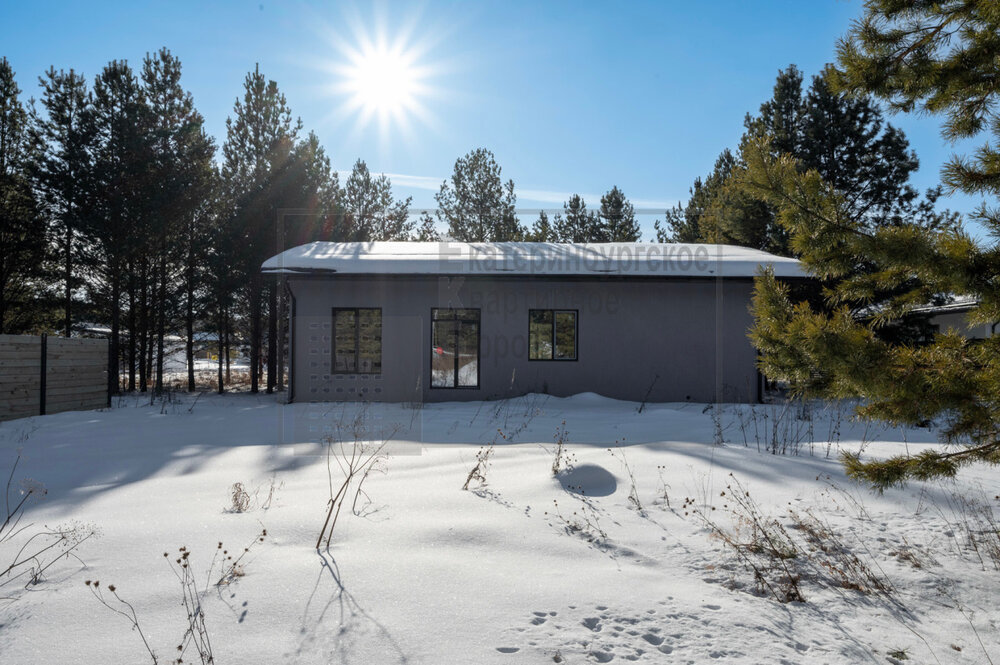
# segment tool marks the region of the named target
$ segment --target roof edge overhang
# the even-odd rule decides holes
[[[752,282],[756,277],[752,275],[647,274],[623,273],[562,274],[530,274],[509,272],[479,273],[353,273],[316,269],[312,270],[263,270],[264,275],[311,280],[325,279],[334,277],[347,280],[376,279],[387,280],[404,279],[409,280],[420,279],[433,280],[443,278],[459,278],[478,281],[489,280],[536,280],[569,281],[711,281],[719,280]],[[808,275],[780,276],[776,279],[783,282],[803,282],[816,281],[815,277]]]

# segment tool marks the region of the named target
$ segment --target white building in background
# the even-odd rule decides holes
[[[960,334],[969,339],[985,339],[994,335],[1000,326],[1000,322],[981,324],[969,324],[968,313],[978,305],[978,301],[971,297],[957,297],[953,302],[942,305],[922,307],[914,310],[916,312],[931,314],[930,323],[937,328],[937,332],[942,333],[951,330]]]

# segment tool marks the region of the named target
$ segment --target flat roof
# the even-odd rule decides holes
[[[443,240],[431,242],[314,242],[286,250],[262,263],[262,272],[269,274],[298,275],[316,274],[477,275],[599,276],[604,275],[700,277],[753,277],[761,266],[770,265],[778,277],[806,277],[798,260],[743,247],[713,244],[647,243],[543,243],[525,242],[467,243]]]

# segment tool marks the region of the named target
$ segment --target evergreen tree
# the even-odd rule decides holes
[[[555,226],[549,220],[547,213],[544,210],[539,212],[539,216],[532,226],[525,239],[532,242],[557,242],[557,234]],[[556,216],[556,222],[560,220],[560,216]]]
[[[657,227],[659,242],[675,242],[690,243],[705,242],[705,238],[711,235],[710,231],[702,232],[701,223],[702,216],[716,197],[720,189],[730,174],[735,163],[735,157],[727,147],[720,155],[715,162],[712,173],[703,182],[700,177],[696,178],[689,191],[690,197],[683,207],[679,204],[667,212],[664,226]]]
[[[554,219],[554,226],[559,242],[581,243],[594,242],[599,233],[600,221],[595,213],[588,211],[584,200],[579,194],[574,194],[564,203],[562,216]]]
[[[411,240],[425,242],[440,241],[440,235],[437,231],[434,217],[429,213],[424,211],[419,218],[419,222],[414,230]]]
[[[906,220],[872,227],[866,214],[815,169],[806,170],[789,155],[776,156],[766,137],[749,142],[742,153],[746,166],[736,177],[742,187],[772,203],[806,269],[818,277],[835,279],[828,295],[834,310],[821,310],[793,301],[787,288],[767,272],[757,280],[753,305],[756,322],[751,336],[762,353],[761,367],[769,377],[788,379],[799,393],[832,398],[864,398],[859,415],[908,425],[939,418],[947,442],[963,444],[962,448],[864,461],[856,453],[843,456],[848,473],[881,489],[911,479],[954,475],[961,465],[977,461],[1000,462],[1000,336],[972,342],[955,333],[939,334],[923,346],[883,339],[879,330],[906,320],[915,307],[959,294],[975,298],[978,304],[969,314],[970,324],[1000,321],[1000,245],[995,240],[984,247],[955,225]],[[944,134],[950,138],[969,138],[988,131],[1000,139],[1000,80],[996,75],[996,53],[1000,52],[1000,17],[993,3],[868,0],[864,14],[837,47],[841,70],[834,82],[857,97],[873,93],[899,111],[919,110],[945,115]],[[950,187],[993,197],[1000,196],[1000,155],[987,144],[970,158],[956,157],[944,168],[944,179]],[[874,315],[861,320],[845,303],[867,298],[874,303]],[[1000,215],[984,206],[977,217],[1000,238]],[[857,264],[869,265],[868,271],[855,271]]]
[[[415,231],[415,222],[409,220],[409,207],[413,197],[408,197],[404,200],[395,200],[392,194],[391,181],[384,175],[372,176],[363,160],[358,159],[345,183],[342,202],[348,225],[354,239],[367,241],[407,240]]]
[[[92,127],[89,118],[91,101],[84,78],[71,69],[67,72],[50,68],[39,80],[42,90],[40,102],[45,114],[40,114],[33,108],[31,114],[32,137],[37,155],[32,164],[32,177],[42,205],[42,211],[50,227],[56,247],[59,278],[62,284],[63,332],[68,338],[72,332],[74,293],[81,280],[76,262],[80,252],[81,232],[85,222],[86,198],[88,191],[87,177],[91,170]]]
[[[278,250],[319,240],[348,240],[351,236],[351,229],[342,209],[342,194],[340,190],[338,174],[332,170],[330,160],[315,133],[310,132],[305,138],[296,144],[281,180],[283,184],[279,197],[282,208],[295,210],[295,214],[287,213],[282,216],[281,242]]]
[[[634,242],[639,240],[642,234],[634,213],[634,208],[621,191],[616,186],[602,197],[598,216],[601,222],[595,242]]]
[[[264,294],[264,286],[260,270],[261,263],[276,252],[276,222],[278,208],[283,205],[273,197],[276,182],[289,161],[302,122],[293,120],[285,98],[274,81],[267,81],[258,68],[246,76],[244,97],[235,102],[233,115],[227,121],[227,137],[223,147],[224,164],[222,173],[231,215],[229,221],[235,231],[233,235],[238,253],[231,265],[240,272],[247,287],[246,299],[248,303],[251,392],[258,392],[262,357]],[[268,302],[273,305],[275,298],[269,298]],[[267,383],[273,384],[273,377]]]
[[[444,182],[435,198],[438,204],[438,217],[448,224],[448,235],[455,240],[465,242],[491,242],[514,241],[522,239],[525,232],[515,213],[516,198],[512,179],[504,182],[501,177],[501,167],[496,163],[493,153],[483,148],[479,148],[456,160],[452,177]]]
[[[731,175],[741,164],[740,160],[726,150],[716,163],[716,169],[706,182],[710,184],[703,189],[706,206],[697,217],[701,239],[707,242],[745,246],[781,255],[790,255],[787,234],[783,228],[775,222],[773,209],[765,202],[745,192],[731,183]]]
[[[869,228],[899,223],[907,217],[908,209],[918,196],[917,191],[908,184],[910,176],[919,166],[916,154],[911,150],[903,132],[890,125],[883,125],[882,113],[872,98],[865,96],[853,97],[835,92],[830,85],[832,74],[829,69],[820,76],[816,76],[803,101],[803,124],[801,146],[794,154],[806,169],[815,168],[827,183],[843,194],[854,218],[863,219]]]
[[[771,145],[777,154],[789,154],[798,155],[803,146],[804,114],[802,95],[802,72],[793,64],[784,70],[780,71],[776,79],[771,99],[763,103],[756,118],[748,114],[744,124],[748,129],[756,125],[760,127],[764,133],[771,137]]]
[[[988,132],[1000,143],[1000,118],[996,106],[999,82],[996,73],[996,55],[1000,50],[1000,16],[993,2],[910,0],[905,1],[868,0],[862,17],[838,44],[839,69],[835,82],[842,89],[854,95],[872,94],[885,102],[895,111],[944,114],[942,133],[947,140],[960,140]],[[1000,191],[1000,150],[987,143],[971,157],[954,157],[943,169],[943,180],[948,186],[967,193],[994,196]],[[984,209],[981,218],[990,224],[996,220],[997,213]]]
[[[202,129],[204,121],[195,108],[192,96],[181,85],[181,62],[165,48],[143,58],[142,82],[150,121],[152,155],[152,181],[156,183],[150,214],[152,226],[151,253],[155,258],[153,278],[155,287],[154,309],[156,354],[155,387],[157,393],[163,389],[163,365],[166,353],[165,340],[167,332],[180,317],[182,311],[191,315],[185,317],[188,329],[193,328],[194,302],[194,285],[192,280],[179,294],[170,286],[177,282],[177,274],[189,276],[193,280],[192,265],[198,261],[196,245],[199,233],[192,227],[198,223],[198,209],[202,206],[201,198],[208,190],[207,185],[214,146]],[[186,351],[190,352],[192,341],[188,340]]]
[[[803,169],[816,169],[824,179],[842,193],[852,206],[854,216],[863,217],[870,228],[897,223],[913,216],[915,209],[922,205],[917,192],[907,182],[919,164],[902,131],[884,123],[880,109],[874,100],[866,96],[850,97],[832,90],[830,69],[814,77],[808,90],[803,93],[801,72],[793,65],[778,73],[771,99],[762,104],[757,116],[747,115],[741,146],[766,135],[774,155],[789,154],[795,157]],[[745,165],[727,149],[719,157],[712,172],[701,185],[697,179],[682,215],[680,209],[667,214],[667,223],[672,240],[684,242],[700,241],[742,245],[782,255],[792,254],[787,232],[777,221],[774,206],[755,198],[729,182],[730,172]]]
[[[93,241],[93,250],[88,257],[89,292],[102,319],[110,322],[109,355],[112,360],[109,367],[109,387],[113,393],[117,392],[119,381],[123,295],[128,266],[135,253],[146,249],[143,239],[136,236],[143,229],[140,221],[150,212],[145,200],[148,191],[150,163],[149,122],[143,92],[131,68],[123,61],[113,61],[107,65],[95,80],[91,118],[93,133],[93,161],[88,202],[89,215],[87,234]]]
[[[20,90],[16,82],[14,72],[6,58],[0,58],[0,334],[16,334],[30,331],[42,321],[36,299],[43,287],[43,275],[41,270],[46,254],[46,240],[45,227],[37,218],[38,209],[29,176],[29,164],[35,160],[29,132],[29,115],[19,98]]]

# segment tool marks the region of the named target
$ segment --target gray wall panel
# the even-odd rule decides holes
[[[296,401],[333,401],[359,399],[379,401],[443,401],[499,398],[529,392],[546,392],[560,397],[590,391],[618,399],[641,401],[649,390],[649,401],[748,401],[756,398],[755,353],[746,335],[752,319],[748,311],[752,282],[747,280],[495,278],[379,277],[332,276],[320,279],[290,279],[297,300],[297,319],[294,326],[295,366],[292,370]],[[449,306],[481,309],[481,363],[479,388],[430,389],[430,309]],[[382,375],[339,375],[331,373],[331,310],[335,307],[381,307],[383,319]],[[528,361],[528,310],[536,308],[578,309],[578,361]]]

